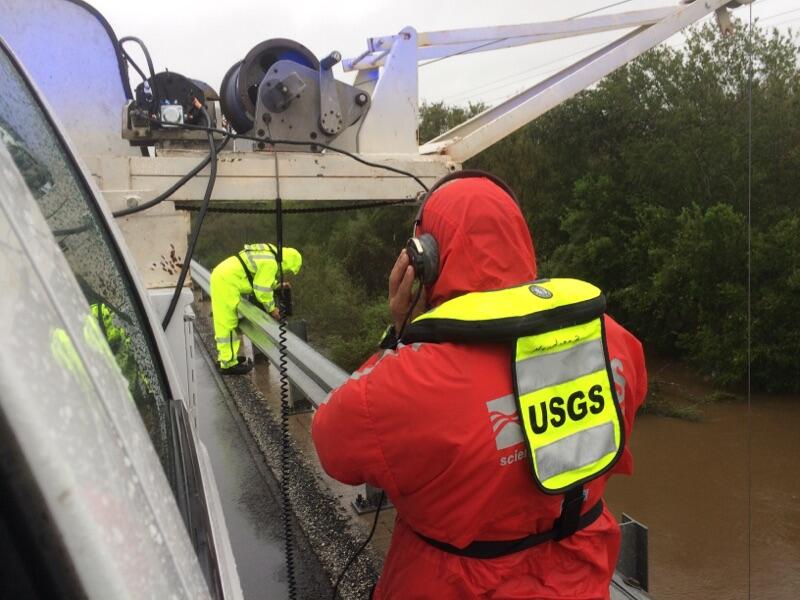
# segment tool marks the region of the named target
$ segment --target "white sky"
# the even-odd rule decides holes
[[[138,0],[134,3],[115,0],[88,0],[108,19],[118,37],[135,35],[143,39],[150,49],[157,71],[166,68],[203,81],[218,89],[224,74],[231,65],[244,57],[251,47],[266,39],[278,37],[289,38],[304,44],[319,57],[338,49],[344,57],[354,57],[366,50],[366,38],[396,33],[405,26],[413,26],[418,32],[469,27],[533,22],[562,19],[610,4],[613,0],[437,0],[403,0],[399,2],[384,0],[342,0],[335,2],[316,0],[273,1],[265,0],[222,0],[214,3],[195,0]],[[622,34],[613,32],[562,41],[450,58],[420,69],[420,100],[465,104],[471,100],[494,104],[579,58],[581,53]],[[765,25],[800,30],[800,2],[796,0],[756,0],[752,7],[754,19],[759,17]],[[627,3],[603,12],[619,12],[672,5],[678,0],[632,0]],[[749,8],[744,6],[733,11],[733,15],[747,21]],[[130,52],[144,69],[135,46],[131,45]],[[337,78],[351,80],[337,67]],[[680,44],[681,36],[674,36],[669,43]]]

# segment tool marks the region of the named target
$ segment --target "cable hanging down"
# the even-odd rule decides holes
[[[166,190],[154,198],[139,205],[118,210],[111,213],[115,217],[123,217],[143,211],[153,207],[168,199],[173,194],[201,171],[213,160],[216,162],[216,154],[226,146],[232,137],[226,134],[226,136],[218,146],[214,146],[213,141],[213,136],[209,134],[211,150],[207,156],[197,165]]]
[[[379,518],[379,516],[385,500],[385,492],[382,491],[379,500],[371,528],[366,538],[353,555],[348,560],[344,567],[337,578],[333,587],[332,600],[336,600],[339,586],[349,569],[357,558],[363,551],[373,536],[375,532]]]
[[[183,286],[189,271],[192,258],[209,205],[216,179],[217,169],[217,152],[212,133],[208,132],[210,172],[201,208],[190,239],[175,289],[169,305],[162,322],[162,328],[166,330],[177,306]],[[211,123],[208,113],[203,109],[203,115],[207,123]],[[227,142],[227,138],[223,143]]]
[[[145,58],[148,69],[150,81],[154,81],[155,77],[155,73],[154,64],[146,44],[140,38],[133,36],[126,36],[118,40],[118,45],[120,53],[127,63],[134,68],[134,69],[141,78],[143,83],[147,83],[148,77],[125,49],[123,45],[127,42],[136,43],[140,48]],[[150,154],[146,146],[140,146],[142,156],[149,157]],[[152,90],[157,105],[159,103],[158,100],[157,90]]]
[[[291,501],[289,483],[290,445],[289,422],[289,389],[287,347],[287,308],[284,301],[276,302],[278,310],[279,335],[278,339],[279,361],[280,414],[281,450],[280,462],[281,476],[280,486],[282,505],[282,519],[286,565],[288,596],[289,600],[296,600],[297,591],[294,564],[294,538],[291,517]],[[278,274],[279,288],[282,292],[285,284],[282,261],[283,255],[283,225],[278,154],[274,152],[276,192],[275,203],[276,227],[276,258]]]

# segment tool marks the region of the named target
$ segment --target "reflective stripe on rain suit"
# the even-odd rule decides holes
[[[252,287],[238,257],[232,256],[224,260],[213,269],[211,275],[211,299],[215,339],[220,366],[224,368],[236,364],[240,343],[240,339],[236,330],[239,322],[237,309],[242,295],[254,294],[257,301],[269,312],[275,308],[273,289],[277,284],[278,270],[273,246],[269,244],[249,244],[238,255],[249,270],[253,281]],[[295,274],[299,272],[302,262],[301,254],[295,248],[283,247],[283,272]]]

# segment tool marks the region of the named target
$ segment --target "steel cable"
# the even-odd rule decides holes
[[[366,202],[329,206],[311,207],[282,208],[281,212],[284,214],[299,214],[318,213],[341,212],[371,208],[377,208],[391,206],[401,206],[415,203],[417,199],[401,199],[397,200]],[[277,208],[243,207],[210,207],[207,212],[231,214],[276,214]],[[193,211],[197,211],[201,208],[194,206],[175,206],[176,210]]]
[[[751,271],[752,251],[751,245],[752,237],[752,182],[753,170],[752,166],[753,118],[753,55],[754,51],[753,38],[752,3],[747,6],[749,10],[748,31],[748,69],[747,92],[748,99],[747,112],[747,159],[748,163],[747,182],[747,327],[746,335],[747,343],[747,448],[747,598],[751,599],[752,585],[752,440],[753,436],[751,392],[752,328],[752,312],[751,295],[752,275]]]

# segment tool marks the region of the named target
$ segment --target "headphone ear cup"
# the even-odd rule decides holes
[[[432,235],[427,233],[416,237],[409,238],[406,245],[406,250],[410,263],[414,270],[415,276],[419,278],[423,284],[428,285],[433,283],[438,278],[439,266],[439,260],[438,243]]]
[[[435,282],[438,277],[439,271],[439,255],[438,244],[436,240],[431,234],[426,233],[421,235],[417,238],[423,250],[422,255],[422,273],[418,273],[424,285],[429,285]]]

